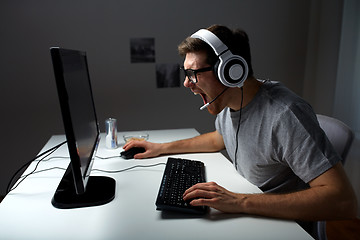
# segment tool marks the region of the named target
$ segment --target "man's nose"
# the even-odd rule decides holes
[[[184,83],[183,83],[185,87],[189,88],[194,84],[189,80],[190,79],[186,76],[184,80]]]

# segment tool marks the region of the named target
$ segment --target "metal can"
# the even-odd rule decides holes
[[[117,120],[113,118],[109,118],[105,120],[106,137],[105,138],[106,143],[106,147],[112,149],[116,149],[117,147]]]

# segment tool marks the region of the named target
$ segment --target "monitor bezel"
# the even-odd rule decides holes
[[[88,64],[87,59],[86,52],[82,51],[76,50],[65,49],[57,47],[52,47],[50,50],[52,58],[54,69],[56,84],[58,90],[58,94],[60,105],[64,126],[70,158],[70,164],[74,181],[76,193],[81,194],[85,192],[97,149],[100,139],[100,133],[99,126],[96,113],[92,90],[88,68]],[[81,159],[77,153],[76,142],[70,110],[70,108],[65,80],[63,65],[63,57],[70,55],[75,56],[79,56],[84,58],[88,81],[91,97],[91,102],[95,120],[96,126],[96,136],[94,140],[93,146],[90,157],[87,161],[87,165],[82,173]]]
[[[57,208],[64,209],[98,206],[111,202],[115,198],[116,182],[113,178],[106,176],[90,176],[95,157],[96,152],[99,145],[100,137],[100,131],[96,113],[87,60],[86,53],[82,51],[56,48],[50,48],[53,63],[55,76],[58,93],[65,131],[70,158],[70,162],[67,169],[62,178],[57,188],[51,201],[52,205]],[[90,121],[97,126],[88,129],[93,133],[92,138],[94,141],[90,153],[86,151],[87,160],[86,167],[82,168],[81,163],[84,159],[77,154],[77,149],[82,147],[81,138],[79,140],[80,146],[77,148],[76,135],[71,117],[71,109],[70,105],[72,102],[68,101],[68,97],[66,84],[66,80],[64,72],[68,70],[64,66],[62,59],[67,54],[74,54],[81,57],[85,62],[85,68],[82,69],[86,71],[88,84],[87,86],[90,94],[85,97],[91,98],[92,115]],[[73,87],[71,84],[69,87]]]

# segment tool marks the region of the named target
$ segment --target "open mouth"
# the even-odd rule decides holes
[[[200,93],[201,98],[202,97],[204,104],[208,103],[207,99],[205,94]]]
[[[203,93],[193,92],[195,96],[196,95],[200,95],[202,97],[203,101],[204,104],[208,103],[207,96],[207,95]]]
[[[203,101],[203,104],[207,104],[209,101],[208,100],[208,96],[206,94],[199,92],[194,92],[193,90],[193,94],[196,95],[200,95]]]

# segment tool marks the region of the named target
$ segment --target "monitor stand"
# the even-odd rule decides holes
[[[57,208],[63,209],[78,208],[84,207],[97,206],[105,204],[113,200],[115,196],[115,187],[116,183],[114,179],[109,177],[101,176],[90,176],[87,183],[86,190],[83,194],[77,194],[71,168],[71,163],[69,166],[62,179],[52,199],[52,205]]]

